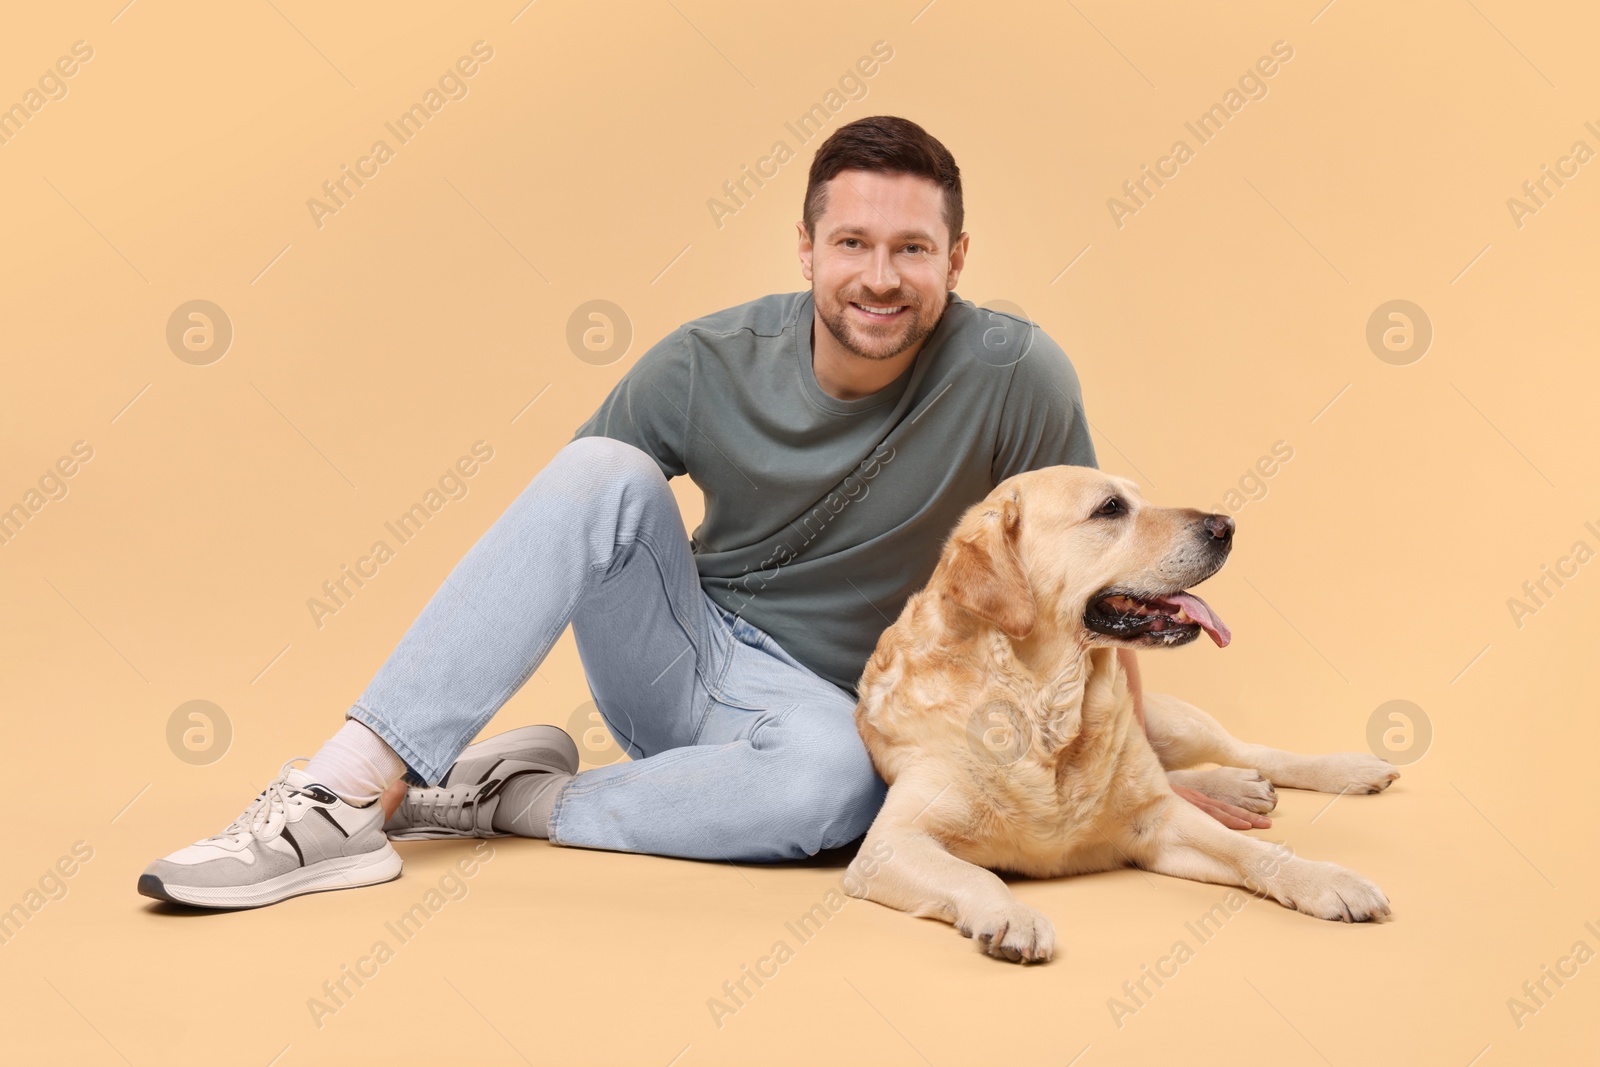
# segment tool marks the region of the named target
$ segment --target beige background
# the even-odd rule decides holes
[[[94,54],[0,150],[1,507],[19,502],[78,440],[94,455],[0,552],[6,822],[0,908],[20,902],[76,841],[93,854],[0,950],[1,1048],[7,1062],[174,1064],[470,1063],[1066,1063],[1551,1064],[1594,1062],[1600,964],[1588,963],[1519,1027],[1506,1002],[1582,942],[1600,951],[1593,773],[1597,564],[1587,564],[1519,627],[1506,602],[1581,541],[1600,550],[1593,351],[1600,162],[1589,162],[1519,228],[1506,202],[1600,127],[1592,6],[1495,1],[1115,5],[825,4],[784,11],[700,0],[623,4],[356,5],[106,2],[19,7],[0,36],[0,105],[18,101],[80,39]],[[1361,749],[1379,704],[1411,700],[1432,746],[1379,798],[1286,793],[1266,838],[1363,871],[1395,901],[1395,923],[1347,928],[1253,901],[1204,946],[1185,929],[1227,891],[1131,871],[1016,887],[1057,922],[1063,955],[1027,970],[986,960],[949,928],[852,900],[804,946],[784,928],[838,884],[841,866],[733,867],[509,842],[320,1028],[306,1005],[471,851],[468,842],[407,845],[399,881],[243,913],[175,917],[133,892],[148,860],[222,828],[289,756],[315,750],[451,567],[648,346],[683,321],[766,293],[802,289],[793,230],[812,152],[783,126],[818,102],[878,40],[894,52],[827,126],[878,112],[910,116],[946,143],[963,169],[972,246],[961,295],[1023,306],[1075,360],[1103,467],[1135,477],[1158,503],[1215,505],[1281,440],[1294,454],[1241,509],[1234,560],[1205,590],[1237,641],[1141,657],[1151,689],[1181,692],[1247,738],[1305,750]],[[495,458],[336,615],[316,626],[306,604],[480,439]],[[1106,202],[1159,157],[1278,40],[1294,58],[1121,229]],[[494,57],[320,229],[306,205],[480,39]],[[588,693],[569,634],[489,729],[580,718]],[[175,308],[199,298],[221,306],[235,331],[226,355],[203,367],[177,359],[164,334]],[[1394,298],[1423,307],[1436,336],[1420,361],[1391,366],[1364,339],[1369,315]],[[631,320],[632,347],[605,366],[578,359],[565,340],[574,308],[613,300]],[[232,741],[184,762],[167,741],[175,708],[210,700],[231,723]],[[797,156],[719,229],[706,202],[782,139]],[[706,1003],[783,938],[796,954],[719,1029]],[[1195,955],[1119,1028],[1106,1002],[1182,939]],[[685,517],[699,518],[694,486],[678,480]]]

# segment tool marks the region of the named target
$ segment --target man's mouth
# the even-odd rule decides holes
[[[1126,591],[1106,590],[1090,600],[1083,619],[1087,628],[1103,635],[1144,644],[1167,646],[1188,643],[1204,630],[1219,647],[1225,647],[1231,641],[1231,633],[1227,626],[1205,601],[1191,593],[1182,591],[1163,595],[1136,595]]]
[[[869,320],[879,322],[894,321],[908,311],[908,305],[879,305],[850,302],[852,307]]]

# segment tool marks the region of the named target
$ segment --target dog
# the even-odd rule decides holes
[[[1388,761],[1357,753],[1305,756],[1239,742],[1201,709],[1164,694],[1143,697],[1148,736],[1137,719],[1117,649],[1180,647],[1206,632],[1219,647],[1230,640],[1228,628],[1204,601],[1186,590],[1218,572],[1230,553],[1235,523],[1227,516],[1147,504],[1132,481],[1088,467],[1054,466],[1012,476],[965,512],[944,543],[932,577],[881,636],[859,682],[855,722],[889,793],[844,878],[847,893],[920,916],[951,922],[989,956],[1019,962],[1047,962],[1056,948],[1050,919],[1016,899],[995,871],[1047,878],[1133,866],[1192,880],[1242,886],[1314,917],[1349,922],[1388,919],[1391,905],[1377,885],[1338,865],[1295,857],[1289,849],[1229,830],[1172,791],[1181,784],[1262,813],[1276,805],[1275,785],[1333,792],[1379,793],[1399,776]],[[1200,762],[1220,764],[1215,770],[1185,770]]]

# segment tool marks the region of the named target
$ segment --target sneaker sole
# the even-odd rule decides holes
[[[386,835],[389,841],[414,841],[451,839],[460,840],[464,839],[469,840],[505,837],[515,835],[503,832],[493,831],[482,834],[446,830],[439,828],[427,827],[388,831]]]
[[[400,875],[403,865],[401,856],[387,844],[382,848],[359,856],[328,860],[248,886],[186,886],[164,883],[157,875],[141,874],[137,886],[139,894],[158,900],[195,907],[237,909],[265,906],[299,895],[365,886],[391,881]]]

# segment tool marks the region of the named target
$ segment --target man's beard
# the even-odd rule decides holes
[[[859,357],[875,361],[887,360],[921,344],[936,329],[949,302],[948,291],[938,308],[930,313],[918,302],[902,297],[858,301],[866,304],[878,306],[905,304],[907,309],[905,322],[896,320],[893,329],[900,332],[870,333],[859,320],[852,320],[847,301],[826,307],[816,301],[816,291],[813,285],[813,296],[822,322],[834,339],[846,350]]]

